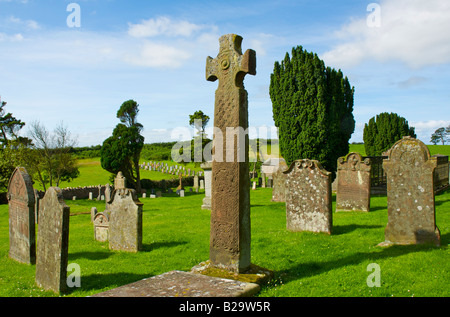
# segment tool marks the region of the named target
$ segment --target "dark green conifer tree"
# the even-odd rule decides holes
[[[342,72],[325,66],[324,62],[316,54],[305,51],[300,45],[292,49],[292,57],[287,53],[283,61],[275,63],[273,74],[271,75],[270,92],[273,108],[273,116],[275,125],[278,129],[281,155],[289,164],[295,160],[308,158],[318,160],[327,171],[335,172],[337,168],[337,158],[348,154],[349,148],[348,142],[355,129],[355,123],[353,115],[354,95],[354,88],[350,84],[348,78],[343,76]]]
[[[381,113],[370,119],[368,123],[365,124],[363,136],[366,154],[368,156],[381,156],[383,152],[388,150],[399,140],[406,136],[410,136],[416,139],[415,128],[413,127],[409,127],[408,121],[404,118],[395,113],[388,113]]]

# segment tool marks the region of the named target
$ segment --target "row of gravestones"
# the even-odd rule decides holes
[[[405,137],[393,145],[388,159],[384,160],[383,167],[387,175],[388,223],[385,232],[385,244],[406,244],[429,243],[440,244],[440,233],[435,222],[435,206],[434,171],[437,165],[436,158],[431,156],[429,151],[425,144],[419,140],[409,137]],[[273,201],[286,201],[286,209],[287,229],[291,231],[306,231],[332,233],[332,206],[331,173],[324,170],[318,161],[305,159],[293,162],[289,167],[284,163],[277,172],[274,177]],[[368,212],[370,208],[370,159],[363,160],[359,153],[350,153],[347,157],[338,159],[336,203],[336,211],[363,211]]]
[[[54,187],[48,189],[39,203],[39,232],[36,240],[35,215],[35,194],[30,177],[25,168],[20,167],[15,170],[10,179],[8,188],[9,214],[9,256],[13,259],[22,263],[31,264],[36,264],[36,284],[43,289],[58,292],[65,292],[67,288],[67,273],[69,238],[69,231],[70,209],[65,203],[61,189]],[[103,219],[108,219],[108,237],[110,249],[132,252],[138,252],[142,247],[142,204],[137,198],[135,190],[125,188],[125,179],[120,172],[115,180],[115,189],[107,205],[105,212],[97,214],[95,221],[100,223]],[[98,230],[94,234],[99,235]]]
[[[160,162],[143,162],[143,163],[139,165],[140,169],[165,173],[175,175],[180,175],[180,174],[187,177],[194,176],[203,176],[203,172],[201,171],[195,172],[195,170],[192,170],[183,166],[176,165],[172,166],[170,166],[166,163]]]

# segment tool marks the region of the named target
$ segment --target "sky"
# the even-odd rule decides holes
[[[6,110],[26,123],[39,122],[51,131],[62,122],[77,140],[78,146],[101,145],[119,122],[115,114],[125,100],[133,99],[139,103],[138,121],[144,126],[145,143],[180,141],[195,134],[189,123],[189,116],[199,109],[211,117],[207,132],[213,128],[214,102],[218,82],[207,82],[205,76],[206,58],[218,56],[220,35],[234,33],[243,37],[242,50],[255,49],[257,58],[257,76],[247,75],[244,82],[248,94],[249,108],[249,125],[263,138],[276,138],[269,92],[270,78],[275,61],[281,61],[292,48],[301,45],[307,51],[317,53],[327,66],[341,70],[355,88],[354,116],[357,126],[350,142],[362,142],[364,124],[381,112],[394,112],[405,118],[416,130],[417,137],[428,145],[432,134],[437,128],[450,126],[450,0],[381,0],[377,1],[349,0],[334,1],[328,0],[191,1],[93,0],[66,1],[60,0],[0,0],[0,97],[7,102]],[[20,134],[28,135],[26,125]]]

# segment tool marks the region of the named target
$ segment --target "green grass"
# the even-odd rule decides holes
[[[450,145],[427,145],[430,151],[431,155],[435,155],[438,154],[450,156]],[[366,155],[364,144],[350,144],[350,151],[348,152],[357,152],[364,156]]]
[[[265,297],[368,296],[417,296],[448,297],[450,293],[450,257],[447,249],[450,239],[450,191],[436,197],[436,220],[441,232],[441,247],[427,246],[397,246],[382,248],[376,245],[384,240],[384,230],[387,222],[386,197],[371,197],[371,213],[333,213],[333,235],[286,232],[285,204],[271,202],[271,189],[259,189],[251,193],[252,263],[273,270],[275,274],[274,280],[262,289],[258,296]],[[88,201],[66,201],[74,215],[70,218],[69,263],[77,263],[81,269],[81,288],[72,289],[66,296],[87,296],[172,270],[188,271],[195,265],[209,258],[209,240],[210,212],[200,208],[204,194],[188,194],[183,199],[174,194],[158,199],[140,199],[144,203],[143,224],[143,251],[136,254],[110,251],[107,243],[95,242],[93,234],[93,227],[88,213],[91,207],[96,206],[100,212],[104,209],[104,202]],[[16,263],[8,257],[8,206],[2,205],[0,209],[0,296],[6,297],[13,296],[21,297],[56,296],[52,293],[40,290],[35,284],[35,266]],[[371,272],[367,272],[367,265],[377,263],[381,269],[381,287],[369,288],[365,281]]]

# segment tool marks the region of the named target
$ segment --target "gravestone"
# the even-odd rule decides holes
[[[204,179],[200,180],[200,189],[205,189],[204,180],[202,180]]]
[[[105,190],[105,196],[104,194],[106,202],[106,203],[110,201],[111,199],[111,187],[109,183],[107,185],[106,183]]]
[[[109,240],[109,214],[108,210],[103,212],[95,214],[94,223],[94,236],[95,240],[101,242],[105,242]]]
[[[278,169],[274,171],[273,176],[273,180],[272,201],[274,202],[285,202],[286,180],[286,175],[283,173],[289,168],[284,159],[279,159]]]
[[[385,242],[382,244],[411,244],[432,243],[438,245],[440,244],[440,232],[436,225],[435,216],[435,199],[433,179],[434,177],[434,171],[437,165],[436,158],[431,157],[429,150],[425,144],[419,140],[409,137],[405,137],[393,145],[388,159],[384,160],[383,167],[387,175],[388,222],[385,232]]]
[[[135,190],[125,188],[125,189],[114,189],[112,200],[108,204],[107,209],[109,213],[109,248],[112,250],[116,250],[130,252],[139,252],[142,248],[142,212],[143,204],[138,199]]]
[[[122,172],[119,172],[114,181],[114,188],[115,190],[120,189],[125,189],[126,187],[126,178],[124,177]]]
[[[212,162],[206,162],[201,164],[201,168],[203,169],[205,173],[204,177],[205,191],[205,197],[202,202],[202,207],[200,207],[204,210],[211,210],[211,188],[212,166]]]
[[[332,203],[331,180],[331,173],[324,170],[318,161],[305,159],[294,161],[285,173],[286,177],[286,222],[287,230],[296,232],[305,231],[319,233],[319,232],[331,234],[332,222]]]
[[[17,167],[13,173],[9,181],[7,197],[9,205],[9,257],[17,261],[28,264],[35,264],[36,258],[35,211],[35,192],[32,186],[31,178],[24,167]]]
[[[371,177],[371,162],[369,158],[363,160],[362,156],[358,153],[351,153],[344,157],[338,158],[336,196],[336,212],[343,211],[357,211],[370,212]]]
[[[199,178],[196,174],[194,177],[194,181],[193,188],[198,188],[199,186]]]
[[[208,81],[219,81],[215,96],[214,127],[222,132],[222,139],[215,133],[213,138],[214,158],[212,165],[212,186],[211,195],[212,199],[210,245],[210,258],[212,265],[239,273],[244,272],[251,266],[250,237],[250,190],[248,145],[249,141],[248,134],[241,133],[248,129],[248,105],[247,94],[243,82],[246,74],[256,75],[256,52],[248,49],[243,56],[241,49],[242,37],[234,34],[226,34],[219,39],[220,49],[218,56],[214,59],[208,56],[206,67],[206,77]],[[222,153],[222,160],[218,159]]]
[[[262,188],[266,188],[266,177],[265,173],[261,173],[261,182],[262,180],[261,186]]]
[[[68,259],[69,233],[70,208],[65,204],[61,189],[53,187],[48,189],[40,203],[40,212],[39,229],[37,241],[36,278],[37,285],[46,290],[51,290],[58,293],[64,293],[67,289],[67,283],[66,285]]]
[[[95,217],[98,213],[98,211],[96,207],[92,207],[91,210],[91,221],[94,222]]]

